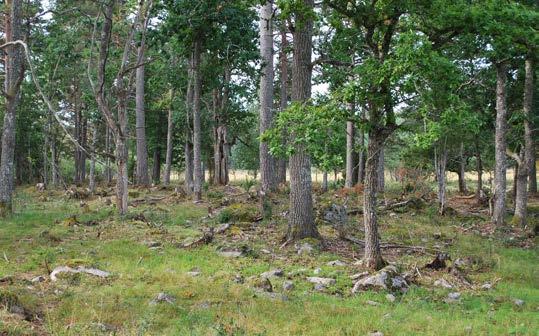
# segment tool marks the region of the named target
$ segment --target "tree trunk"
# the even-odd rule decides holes
[[[191,56],[189,60],[188,79],[186,97],[186,131],[184,149],[184,162],[185,168],[184,172],[185,178],[185,188],[187,193],[192,193],[194,188],[193,163],[193,154],[192,156],[193,148],[192,124],[191,121],[192,117],[193,99],[193,82],[192,67],[193,57]]]
[[[194,179],[194,187],[195,201],[197,202],[202,200],[202,186],[203,174],[201,162],[202,162],[201,151],[201,118],[200,114],[201,84],[200,64],[201,54],[201,42],[197,39],[193,44],[193,59],[192,64],[193,86],[193,104],[192,108],[193,114],[193,148],[194,146],[193,155]]]
[[[173,113],[174,89],[170,89],[170,103],[168,111],[167,122],[167,138],[166,157],[165,170],[163,180],[164,185],[167,186],[170,184],[170,179],[172,162],[173,132],[174,128]]]
[[[495,139],[495,160],[494,183],[494,196],[492,220],[495,225],[500,226],[504,224],[505,211],[506,203],[505,199],[506,189],[506,151],[507,147],[506,140],[507,118],[506,97],[507,65],[502,63],[496,65],[497,74],[496,97],[496,116]]]
[[[513,220],[513,224],[522,226],[526,226],[527,222],[528,185],[528,177],[532,171],[532,166],[535,166],[534,155],[533,130],[532,124],[533,90],[533,62],[531,57],[528,57],[525,62],[525,79],[523,103],[524,125],[524,147],[520,162],[519,173],[517,177],[517,189],[515,201],[515,212]]]
[[[466,180],[465,181],[466,165],[466,159],[464,149],[464,144],[462,141],[460,145],[459,162],[459,168],[458,179],[459,191],[462,195],[463,194],[467,193]]]
[[[528,189],[530,194],[537,194],[537,182],[536,155],[536,146],[534,142],[532,150],[532,155],[529,178],[529,187]],[[532,132],[533,135],[536,132]]]
[[[483,199],[483,179],[482,181],[483,169],[482,158],[481,154],[480,149],[477,143],[478,139],[476,139],[476,162],[477,180],[476,199],[478,203],[482,203]]]
[[[107,124],[106,126],[105,124],[105,129],[106,133],[105,138],[105,151],[107,155],[106,160],[105,174],[105,178],[107,185],[110,185],[112,181],[112,174],[111,161],[109,155],[111,152],[111,133],[110,129]]]
[[[20,98],[20,86],[24,72],[22,48],[18,45],[12,45],[5,48],[5,59],[4,63],[5,75],[5,81],[4,92],[6,96],[5,101],[5,109],[2,133],[0,161],[0,217],[4,217],[12,213],[12,199],[14,188],[14,157],[16,122],[16,113]],[[22,0],[6,0],[4,10],[8,12],[5,15],[5,24],[4,28],[5,42],[10,42],[22,39]]]
[[[329,191],[328,190],[328,173],[327,171],[323,171],[322,187],[322,191],[325,192]]]
[[[367,267],[375,269],[379,269],[385,265],[381,255],[376,212],[377,202],[377,196],[379,180],[378,176],[380,163],[380,156],[383,146],[384,137],[378,131],[372,130],[369,134],[368,141],[365,182],[364,185],[364,216],[365,238],[365,262]]]
[[[259,22],[260,32],[260,49],[263,66],[262,75],[260,81],[260,121],[259,128],[261,134],[271,127],[273,120],[273,81],[274,77],[273,58],[273,25],[272,21],[273,13],[273,0],[267,0],[260,8],[260,18]],[[261,141],[259,149],[261,181],[261,190],[263,194],[275,190],[276,186],[275,170],[276,162],[269,152],[268,144]]]
[[[290,158],[290,202],[289,225],[287,236],[289,240],[295,240],[310,237],[320,237],[314,222],[312,197],[311,166],[311,162],[310,157],[301,146],[296,146],[296,150]],[[294,42],[294,53],[292,77],[292,100],[296,102],[305,103],[311,96],[311,91],[312,69],[311,65],[312,47],[312,40],[313,22],[311,17],[302,13],[297,13],[296,20],[296,27],[293,34]],[[314,5],[314,0],[303,0],[303,5],[307,8],[312,9]]]
[[[288,71],[288,60],[287,56],[288,42],[286,30],[286,25],[282,23],[280,31],[281,37],[280,64],[281,75],[280,80],[280,111],[284,111],[288,106],[288,84],[289,80]],[[279,158],[277,161],[277,169],[276,176],[277,184],[286,183],[286,172],[287,160],[283,158]]]
[[[446,173],[447,157],[448,155],[447,150],[445,142],[439,154],[437,159],[438,161],[436,175],[437,175],[438,193],[438,197],[439,215],[444,215],[446,207]]]
[[[346,124],[346,167],[345,188],[353,188],[353,182],[354,160],[354,144],[355,130],[353,121],[347,121]],[[353,110],[353,104],[349,104],[352,106],[350,110]]]
[[[153,159],[152,180],[154,185],[158,185],[160,183],[161,167],[161,146],[158,145],[154,148]]]
[[[380,155],[378,163],[378,176],[377,174],[378,179],[377,188],[377,192],[383,194],[385,191],[385,157],[383,145],[380,151]]]
[[[145,114],[145,65],[137,66],[135,84],[136,90],[135,98],[136,130],[136,183],[141,186],[148,186],[150,183],[148,171],[148,154],[146,137]],[[143,44],[138,47],[138,62],[140,63],[144,61],[145,48]]]
[[[94,123],[91,147],[92,153],[90,165],[89,182],[89,189],[91,194],[95,193],[96,181],[95,171],[96,159],[96,146],[98,135],[98,128],[96,124],[97,123]]]
[[[127,214],[128,206],[128,148],[127,144],[128,136],[127,129],[128,125],[127,106],[127,91],[123,86],[122,81],[118,81],[118,109],[117,113],[118,123],[118,133],[116,136],[116,159],[117,171],[116,192],[117,196],[116,203],[120,215],[124,215]]]

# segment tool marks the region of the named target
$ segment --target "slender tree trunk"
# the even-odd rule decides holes
[[[438,156],[437,173],[436,171],[437,176],[438,192],[438,198],[439,214],[444,215],[446,207],[446,172],[447,158],[448,154],[445,142]]]
[[[95,172],[96,160],[96,156],[95,154],[98,135],[98,128],[96,123],[94,123],[92,138],[91,149],[93,154],[91,158],[90,164],[89,183],[89,189],[91,194],[95,193],[96,183],[96,176]]]
[[[172,161],[173,134],[174,127],[173,114],[174,89],[170,89],[170,103],[168,111],[167,122],[167,138],[166,157],[165,170],[163,180],[164,185],[167,186],[170,184],[170,180]]]
[[[364,146],[365,142],[365,134],[363,130],[361,130],[360,133],[359,140],[361,148],[359,152],[358,167],[358,183],[360,184],[364,184],[365,176],[365,166],[366,162]]]
[[[158,185],[160,183],[161,167],[161,146],[157,145],[154,149],[153,156],[152,180],[154,185]]]
[[[193,138],[194,148],[193,153],[194,181],[194,187],[195,201],[197,202],[202,200],[202,183],[203,178],[201,150],[201,118],[200,114],[201,84],[200,64],[201,54],[201,44],[198,39],[194,42],[193,49],[193,60],[192,64],[193,84],[193,104],[192,108],[193,114],[193,131],[194,135]]]
[[[109,155],[111,152],[111,133],[110,129],[107,124],[106,126],[105,124],[105,133],[106,131],[105,140],[105,151],[107,154],[106,160],[105,175],[105,179],[108,186],[112,183],[112,174],[111,161]]]
[[[148,154],[146,137],[145,114],[145,69],[144,64],[136,68],[136,77],[135,82],[136,92],[135,96],[136,132],[136,181],[138,185],[144,186],[148,186],[150,183],[148,171]],[[138,61],[143,63],[144,59],[145,48],[143,44],[138,47]]]
[[[476,140],[476,162],[477,180],[476,199],[479,205],[483,200],[483,178],[482,180],[483,170],[482,158],[481,154],[480,149],[477,143],[478,140]]]
[[[295,240],[310,237],[320,237],[314,221],[313,210],[311,172],[311,161],[309,155],[302,146],[296,146],[296,151],[290,158],[290,205],[288,239]],[[311,68],[313,22],[311,17],[298,13],[296,17],[297,21],[296,28],[294,32],[294,58],[292,76],[292,101],[306,104],[311,95],[312,66]],[[314,0],[303,0],[302,3],[307,8],[312,9],[314,5]]]
[[[59,183],[59,179],[58,160],[57,152],[56,147],[56,140],[54,137],[50,145],[51,147],[51,157],[50,161],[51,167],[51,182],[54,187],[57,187]]]
[[[280,29],[281,39],[281,48],[279,57],[281,74],[280,81],[280,111],[284,111],[288,106],[288,84],[289,80],[288,71],[288,60],[287,56],[288,42],[285,24],[282,24]],[[277,184],[286,183],[286,172],[287,160],[283,158],[279,158],[277,161],[277,169],[276,176]]]
[[[353,188],[353,182],[354,160],[354,144],[355,130],[353,121],[347,121],[346,124],[346,167],[345,188]],[[353,104],[349,104],[351,105],[351,110],[353,110]]]
[[[466,159],[464,149],[464,144],[462,141],[460,145],[459,162],[459,169],[458,178],[459,192],[464,195],[467,191],[465,176],[466,170]]]
[[[532,170],[532,166],[535,166],[534,157],[533,129],[532,125],[533,89],[533,78],[534,74],[533,69],[533,62],[531,57],[528,57],[525,62],[525,79],[523,103],[524,122],[524,143],[523,154],[520,161],[519,173],[517,177],[517,189],[515,201],[515,212],[513,220],[513,224],[519,225],[524,227],[527,223],[528,184],[528,178]]]
[[[0,218],[12,214],[12,199],[14,188],[14,155],[16,123],[16,113],[20,98],[20,86],[24,72],[22,48],[18,45],[12,45],[5,48],[6,55],[4,63],[5,75],[5,79],[4,92],[6,96],[5,101],[5,109],[1,142],[0,167]],[[5,43],[22,39],[22,0],[5,0],[5,23],[4,27]]]
[[[188,82],[186,96],[186,131],[184,148],[185,182],[185,188],[187,193],[192,193],[194,189],[193,162],[193,147],[192,124],[191,122],[192,118],[193,96],[193,74],[192,76],[193,59],[192,54],[189,60],[188,77]]]
[[[505,196],[506,192],[506,153],[507,145],[506,141],[507,119],[506,96],[507,66],[504,63],[496,65],[497,75],[496,100],[496,116],[495,139],[495,160],[494,183],[494,196],[492,222],[498,226],[502,226],[505,220],[506,204]]]
[[[214,130],[214,155],[213,168],[210,162],[208,166],[210,173],[213,171],[213,183],[216,185],[227,185],[229,181],[229,147],[228,132],[226,110],[228,105],[229,93],[229,86],[231,79],[231,72],[227,68],[224,73],[222,95],[220,90],[215,89],[213,93],[214,111],[214,121],[215,125]]]
[[[537,194],[537,178],[536,159],[537,161],[536,154],[536,146],[534,142],[532,150],[532,160],[530,168],[529,185],[529,189],[528,189],[530,194]],[[533,135],[536,132],[532,132]],[[533,125],[533,120],[532,123]]]
[[[117,196],[116,203],[120,215],[124,215],[127,214],[128,206],[128,148],[127,143],[128,137],[127,128],[128,124],[127,107],[127,92],[123,85],[124,84],[118,84],[118,111],[117,116],[118,120],[119,132],[116,137],[116,159],[117,171],[116,192]]]
[[[273,13],[273,0],[267,0],[260,8],[260,19],[259,23],[260,31],[260,44],[261,56],[263,64],[263,72],[260,82],[260,123],[259,128],[261,134],[271,127],[273,120],[273,81],[274,77],[273,56],[273,25],[272,21]],[[266,193],[275,190],[276,186],[275,168],[276,162],[269,152],[268,144],[261,141],[259,150],[260,160],[261,186],[262,193]]]
[[[328,173],[327,171],[323,171],[322,187],[322,191],[325,192],[329,191],[328,190]]]

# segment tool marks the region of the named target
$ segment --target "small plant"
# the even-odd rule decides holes
[[[251,187],[255,186],[257,182],[255,181],[257,180],[253,179],[246,178],[245,181],[241,182],[240,185],[247,193],[251,188]]]

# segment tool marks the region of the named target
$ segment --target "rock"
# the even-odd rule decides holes
[[[440,287],[450,289],[454,287],[446,280],[442,278],[437,280],[433,283],[435,285],[433,286]]]
[[[293,282],[291,281],[285,281],[283,284],[283,290],[288,291],[290,291],[294,289],[294,287],[295,287]]]
[[[493,288],[491,287],[493,287],[491,283],[487,282],[488,283],[484,283],[481,287],[481,289],[485,290],[489,290]]]
[[[391,302],[392,303],[396,301],[396,297],[392,294],[387,294],[385,297],[387,301]]]
[[[254,287],[261,290],[265,292],[273,292],[273,287],[269,279],[263,277],[256,280],[255,279]]]
[[[441,239],[442,237],[442,233],[440,232],[437,232],[433,233],[433,238],[437,240]]]
[[[362,259],[358,260],[357,260],[352,264],[355,266],[363,266],[364,262],[364,260]]]
[[[448,294],[446,301],[448,303],[458,302],[460,300],[461,294],[458,292],[452,292]]]
[[[348,265],[346,263],[339,260],[333,260],[335,261],[331,261],[326,264],[329,266],[344,266]]]
[[[390,218],[398,218],[398,215],[394,212],[390,212],[389,215]]]
[[[336,280],[332,278],[313,277],[307,277],[307,281],[308,281],[314,284],[320,284],[324,286],[328,286],[332,285],[336,283]]]
[[[378,302],[370,300],[368,300],[365,302],[369,305],[374,306],[378,306],[379,304]]]
[[[366,276],[369,275],[369,272],[365,271],[366,272],[357,273],[353,275],[350,276],[350,279],[353,280],[357,280]]]
[[[165,303],[174,304],[174,303],[176,299],[172,296],[166,293],[162,292],[161,292],[157,294],[157,295],[151,302],[150,300],[150,305],[155,305],[159,303]]]
[[[45,191],[46,187],[44,183],[37,183],[35,187],[37,191],[41,192],[44,191]]]
[[[313,254],[315,250],[313,246],[311,244],[307,243],[303,243],[299,248],[298,250],[298,254],[301,255],[309,255]]]
[[[320,268],[316,268],[313,272],[313,274],[317,275],[321,273],[322,271],[322,269]]]
[[[189,275],[193,277],[196,277],[200,275],[202,273],[199,271],[191,271],[186,273],[188,274],[186,275]]]
[[[161,247],[162,244],[160,242],[154,241],[146,241],[144,244],[149,248],[154,248]]]
[[[404,292],[408,290],[408,285],[406,281],[403,277],[399,275],[396,267],[390,264],[381,270],[374,274],[361,279],[356,282],[352,290],[352,294],[361,291],[373,289],[378,290],[382,289],[385,290],[399,291]]]
[[[218,254],[223,257],[228,258],[238,258],[243,256],[243,252],[242,251],[232,250],[230,251],[219,251]]]
[[[376,332],[372,332],[367,335],[371,336],[384,336],[384,334],[383,333],[379,331],[374,331]]]
[[[240,274],[236,274],[234,277],[233,281],[236,283],[241,284],[245,283],[244,282],[244,277]]]
[[[514,299],[513,302],[515,305],[520,307],[524,305],[526,303],[523,300],[519,299]]]
[[[285,274],[284,273],[282,269],[275,269],[273,270],[272,270],[265,272],[260,275],[263,278],[281,277]]]
[[[47,279],[43,276],[39,276],[32,278],[30,281],[33,283],[38,283],[43,282]]]
[[[320,283],[316,283],[314,286],[314,290],[316,291],[320,291],[320,292],[325,290],[326,288],[326,286],[325,285]]]
[[[72,268],[68,266],[60,266],[58,267],[57,267],[52,271],[50,275],[50,279],[53,281],[57,281],[57,275],[60,273],[85,273],[99,277],[104,278],[109,277],[111,274],[108,272],[97,269],[91,268],[86,268],[82,266],[80,266],[76,268]]]

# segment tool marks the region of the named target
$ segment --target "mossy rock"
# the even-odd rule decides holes
[[[239,222],[247,222],[251,223],[256,221],[260,217],[258,207],[251,205],[239,203],[228,206],[220,212],[218,216],[218,220],[220,223]]]

